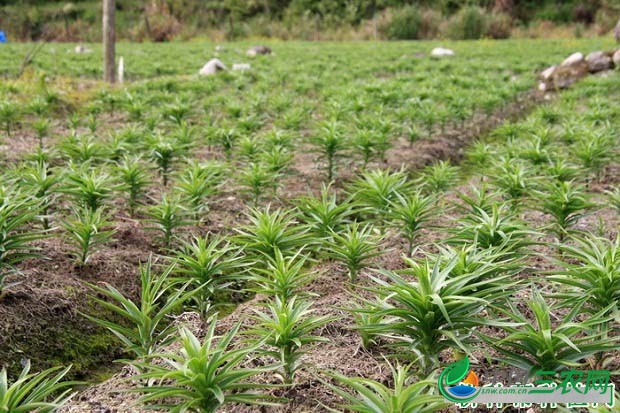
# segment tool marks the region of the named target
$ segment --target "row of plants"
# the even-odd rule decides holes
[[[106,283],[89,284],[95,301],[118,317],[113,320],[90,313],[83,316],[115,334],[126,349],[129,364],[138,372],[130,391],[143,393],[142,403],[172,410],[214,411],[228,403],[259,404],[286,403],[286,390],[299,384],[302,370],[316,374],[328,391],[340,396],[351,411],[435,411],[444,405],[432,379],[445,361],[471,354],[483,365],[493,359],[525,370],[532,379],[538,370],[554,371],[583,366],[616,369],[620,265],[617,226],[620,209],[617,175],[617,110],[612,102],[618,91],[612,78],[587,80],[557,102],[540,107],[525,121],[504,124],[489,137],[468,147],[461,166],[439,161],[417,171],[384,168],[389,147],[408,148],[408,137],[401,134],[402,124],[382,111],[369,114],[376,101],[360,104],[360,110],[344,105],[350,95],[346,93],[289,129],[256,122],[259,104],[228,105],[225,116],[214,110],[216,123],[204,126],[192,105],[181,100],[158,107],[158,119],[134,115],[134,124],[107,137],[101,127],[115,116],[126,122],[111,94],[103,94],[98,102],[108,102],[109,112],[70,119],[66,138],[39,134],[38,149],[6,169],[0,199],[0,278],[5,288],[13,288],[24,260],[41,258],[42,237],[63,238],[64,251],[86,270],[98,251],[113,242],[120,220],[129,217],[158,236],[149,248],[155,257],[141,265],[139,298]],[[379,360],[388,356],[392,376],[383,382],[350,377],[307,364],[330,338],[328,328],[338,322],[334,309],[316,306],[321,297],[313,292],[319,265],[327,265],[331,283],[345,283],[352,299],[341,306],[363,348]],[[0,376],[0,406],[27,411],[35,407],[52,411],[69,398],[71,382],[61,382],[68,370],[58,369],[32,375],[27,365],[22,375],[10,383],[5,370]],[[307,148],[317,155],[315,176],[325,183],[320,191],[304,195],[295,188],[295,163]],[[211,232],[210,211],[233,194],[244,203],[233,227]],[[239,295],[256,297],[253,314],[231,325],[216,316]],[[199,312],[206,326],[202,335],[169,320],[186,309]],[[155,88],[145,108],[155,107],[159,87],[193,88],[191,81],[140,85]],[[403,255],[402,264],[387,266],[383,258],[392,249]],[[441,124],[431,124],[426,140],[440,132]],[[452,112],[447,121],[458,125],[462,120]],[[416,111],[407,120],[420,122]]]

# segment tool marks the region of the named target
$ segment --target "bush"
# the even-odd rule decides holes
[[[510,37],[512,28],[512,19],[508,14],[504,13],[492,13],[487,17],[486,31],[485,35],[494,39],[505,39]]]
[[[419,39],[434,39],[439,37],[440,33],[440,27],[444,17],[439,11],[432,9],[426,9],[422,11],[422,19],[419,34]]]
[[[387,38],[395,40],[410,40],[419,39],[422,23],[422,17],[418,9],[412,6],[408,6],[398,10],[394,13],[386,28]]]
[[[613,30],[617,22],[616,15],[615,13],[611,13],[607,10],[601,9],[597,11],[595,18],[595,23],[597,30],[597,34],[602,35],[606,34]]]
[[[182,24],[171,14],[168,8],[165,4],[161,4],[154,2],[149,6],[147,6],[143,14],[143,20],[137,24],[132,33],[133,37],[138,41],[149,40],[157,42],[164,42],[172,40],[178,33],[181,29]]]
[[[564,4],[560,3],[555,3],[549,4],[538,9],[534,15],[532,20],[547,20],[557,24],[558,23],[569,23],[573,21],[574,13],[573,6],[572,2],[566,2]]]
[[[451,18],[448,27],[448,37],[458,40],[473,39],[480,39],[485,35],[487,26],[487,16],[484,11],[480,8],[472,6],[468,6],[463,8]]]

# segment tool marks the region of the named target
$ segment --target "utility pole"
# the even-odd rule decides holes
[[[103,0],[103,43],[104,65],[104,81],[111,83],[115,83],[115,0]]]

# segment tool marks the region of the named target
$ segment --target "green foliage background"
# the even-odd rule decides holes
[[[169,40],[173,37],[193,37],[204,33],[211,28],[224,30],[228,38],[266,35],[259,28],[275,22],[291,32],[291,37],[299,37],[291,28],[304,23],[318,30],[327,28],[356,27],[388,9],[394,11],[393,16],[400,19],[399,25],[405,23],[405,27],[396,29],[385,28],[385,38],[418,38],[415,20],[413,9],[419,14],[421,10],[432,10],[449,22],[450,17],[465,10],[479,9],[487,13],[500,13],[509,17],[511,24],[526,25],[530,22],[544,20],[559,24],[574,22],[586,24],[601,22],[607,30],[620,12],[620,0],[595,0],[591,1],[575,0],[562,1],[556,0],[381,0],[203,0],[116,0],[118,37],[133,40]],[[12,40],[34,40],[93,41],[100,38],[101,1],[75,0],[71,2],[42,0],[0,0],[0,29],[7,31]],[[479,31],[485,26],[480,22],[473,30]],[[408,16],[409,20],[403,21],[402,15]],[[405,33],[394,36],[394,31]],[[481,36],[475,35],[464,38],[476,38]],[[468,17],[476,19],[470,12]]]

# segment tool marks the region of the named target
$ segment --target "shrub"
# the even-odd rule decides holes
[[[336,159],[341,156],[343,151],[348,147],[347,142],[344,134],[342,130],[342,125],[336,121],[334,121],[325,123],[317,133],[316,135],[312,136],[310,140],[314,148],[314,151],[319,154],[319,159],[322,159],[326,165],[326,173],[328,182],[332,180],[334,176]]]
[[[617,18],[616,13],[610,12],[604,9],[599,9],[596,13],[595,18],[595,22],[597,29],[597,34],[600,35],[608,34],[612,30],[613,30],[617,22]]]
[[[69,243],[73,245],[72,255],[78,260],[79,265],[84,266],[90,259],[95,251],[111,239],[115,231],[113,230],[104,230],[103,228],[110,225],[106,217],[101,210],[93,210],[86,208],[74,210],[74,218],[68,221],[63,222],[63,226],[67,232]]]
[[[222,180],[222,170],[218,164],[212,164],[208,163],[202,164],[191,162],[183,171],[179,176],[178,181],[174,187],[181,195],[182,201],[189,206],[194,218],[198,220],[201,213],[209,209],[208,204],[211,197],[217,193]]]
[[[88,208],[93,211],[102,207],[109,201],[117,187],[115,178],[100,170],[91,169],[89,172],[85,167],[67,174],[65,186],[60,191],[70,196],[80,207]]]
[[[126,193],[128,205],[128,209],[130,216],[134,217],[137,208],[141,203],[141,199],[146,189],[150,182],[149,175],[140,162],[140,158],[124,158],[123,160],[115,169],[122,183],[122,188]]]
[[[8,275],[16,270],[15,266],[24,260],[37,255],[32,252],[31,242],[44,237],[44,233],[40,231],[27,231],[28,224],[36,218],[40,208],[40,204],[31,198],[18,194],[6,194],[0,186],[0,295],[5,288],[11,286],[4,283]]]
[[[476,39],[482,38],[486,34],[487,18],[483,9],[473,6],[467,6],[459,10],[450,20],[448,27],[448,36],[453,39],[457,40]]]
[[[560,244],[560,250],[562,254],[562,260],[557,262],[562,269],[548,278],[565,286],[567,288],[556,295],[565,300],[565,304],[572,307],[575,302],[585,302],[585,310],[593,313],[608,310],[612,313],[617,313],[620,300],[620,237],[616,237],[615,241],[590,235],[586,236],[574,236],[575,246]]]
[[[221,292],[226,286],[239,277],[239,271],[243,270],[244,264],[241,260],[240,251],[221,238],[217,237],[194,237],[191,242],[184,242],[174,258],[177,264],[174,271],[175,280],[184,283],[190,283],[191,287],[199,289],[194,299],[201,314],[205,315],[210,307],[213,295],[217,292]]]
[[[238,234],[235,239],[248,253],[252,254],[263,255],[272,259],[276,259],[278,250],[284,257],[294,255],[301,248],[309,244],[311,241],[307,234],[308,227],[298,225],[290,212],[280,210],[270,211],[268,206],[265,210],[256,210],[252,209],[249,216],[250,224],[236,230]]]
[[[539,201],[539,209],[553,218],[552,226],[550,228],[558,237],[561,242],[567,233],[568,229],[576,223],[583,215],[585,211],[595,206],[589,199],[584,186],[569,180],[568,182],[554,182],[548,183],[543,186],[544,191],[535,191],[536,197]]]
[[[393,201],[391,210],[389,215],[390,219],[390,225],[398,229],[407,240],[408,244],[407,253],[411,255],[413,248],[414,239],[421,228],[425,227],[427,223],[433,215],[437,213],[438,208],[435,204],[434,198],[430,196],[425,196],[418,192],[416,192],[407,197],[397,194],[397,200]]]
[[[487,18],[486,35],[494,39],[505,39],[510,37],[512,28],[512,19],[508,14],[499,12],[495,12],[490,14]]]
[[[607,197],[609,202],[613,208],[615,208],[619,215],[620,215],[620,186],[613,190],[607,191],[606,192]]]
[[[153,2],[149,4],[143,14],[144,18],[138,25],[133,28],[132,33],[133,37],[140,41],[145,40],[149,40],[157,42],[164,42],[172,40],[178,33],[181,28],[181,24],[170,12],[166,3]]]
[[[424,168],[417,181],[426,191],[432,193],[443,192],[447,190],[458,182],[460,169],[456,166],[452,166],[449,161],[438,161]]]
[[[395,366],[389,365],[392,375],[393,387],[388,387],[384,384],[369,379],[356,377],[352,378],[336,373],[327,374],[341,384],[353,390],[353,394],[329,383],[324,383],[349,404],[343,406],[347,411],[363,413],[373,412],[392,413],[402,412],[429,413],[435,412],[445,405],[443,398],[437,394],[432,394],[430,389],[436,384],[430,380],[412,383],[410,379],[411,375],[409,366]]]
[[[329,341],[326,337],[313,335],[311,333],[334,319],[328,316],[314,316],[311,307],[311,302],[297,300],[294,296],[286,302],[277,297],[273,301],[267,304],[267,312],[255,310],[256,314],[253,318],[256,324],[247,332],[258,337],[257,343],[270,346],[275,350],[268,350],[264,352],[278,360],[282,366],[282,377],[285,384],[292,384],[296,372],[302,367],[301,358],[308,350],[312,344]]]
[[[422,17],[418,9],[414,6],[406,6],[406,7],[393,11],[392,16],[385,30],[388,38],[394,40],[412,40],[419,39],[421,24],[422,26]]]
[[[99,303],[102,307],[115,313],[124,320],[120,323],[106,320],[89,315],[83,314],[88,319],[109,330],[125,344],[127,350],[132,352],[138,359],[152,354],[158,349],[174,342],[175,338],[173,333],[175,329],[172,324],[167,324],[169,316],[194,294],[195,290],[191,292],[186,292],[187,284],[179,286],[177,282],[170,282],[170,275],[173,269],[172,265],[167,267],[161,275],[155,275],[152,269],[152,262],[150,258],[148,262],[140,267],[141,288],[140,301],[135,302],[125,297],[118,289],[106,283],[105,287],[89,284],[98,294],[91,297],[95,302]]]
[[[539,234],[530,230],[518,220],[515,214],[507,212],[505,204],[494,204],[491,208],[490,213],[479,207],[473,207],[471,213],[459,220],[459,224],[448,231],[454,235],[447,239],[447,244],[460,245],[476,245],[480,248],[486,249],[493,247],[497,247],[507,252],[517,253],[522,248],[535,242],[529,239]]]
[[[419,357],[419,361],[427,373],[439,364],[438,356],[443,349],[466,349],[472,338],[471,333],[477,326],[502,324],[496,320],[486,320],[479,316],[490,303],[496,303],[511,293],[512,284],[508,278],[511,274],[504,274],[494,279],[480,280],[481,274],[477,271],[455,276],[449,276],[457,263],[456,257],[447,263],[443,263],[438,259],[433,266],[429,260],[418,262],[405,258],[409,268],[398,273],[390,271],[380,271],[382,277],[371,277],[376,286],[368,288],[381,300],[373,301],[363,298],[363,305],[351,311],[385,317],[385,321],[376,324],[356,326],[361,330],[395,339],[394,345],[404,347]]]
[[[273,172],[265,166],[259,163],[251,163],[248,167],[243,169],[239,174],[239,181],[242,187],[242,191],[248,194],[252,202],[252,206],[256,209],[268,188],[272,188],[275,193],[277,190],[277,174]]]
[[[380,222],[385,219],[390,208],[390,203],[396,201],[398,193],[405,196],[411,191],[412,186],[406,173],[402,170],[393,172],[389,170],[378,169],[367,171],[349,185],[348,190],[353,200],[354,199]]]
[[[530,312],[534,317],[535,323],[527,317],[513,303],[509,302],[499,311],[516,323],[499,325],[509,334],[504,338],[498,341],[496,337],[481,336],[503,355],[502,361],[515,367],[526,370],[531,377],[538,371],[557,371],[577,368],[586,364],[586,359],[594,354],[617,350],[619,346],[616,338],[605,336],[604,332],[596,331],[597,327],[610,321],[611,316],[605,316],[603,312],[593,314],[584,321],[580,321],[579,315],[584,302],[574,305],[568,313],[561,317],[553,316],[553,308],[548,305],[540,294],[536,290],[528,304]]]
[[[149,225],[146,229],[160,232],[162,234],[157,238],[167,250],[171,247],[172,241],[177,229],[188,225],[188,212],[180,203],[179,197],[171,197],[164,195],[159,203],[151,206],[147,209],[146,213],[149,218],[146,221]]]
[[[441,12],[430,8],[428,8],[422,11],[422,18],[418,34],[420,39],[433,39],[439,37],[440,33],[440,29],[441,23],[444,18]]]
[[[325,241],[331,239],[333,233],[338,232],[349,222],[355,210],[351,204],[347,202],[338,203],[336,195],[329,185],[323,184],[321,191],[320,197],[310,196],[303,197],[296,201],[298,209],[301,211],[300,220],[309,226],[311,234]]]
[[[254,286],[249,288],[249,290],[265,295],[278,297],[281,301],[285,302],[296,296],[301,297],[309,294],[302,288],[314,279],[314,273],[304,270],[304,266],[308,260],[307,256],[301,255],[303,250],[301,248],[296,254],[285,258],[279,250],[275,250],[275,258],[268,259],[266,268],[253,268],[251,272],[252,274],[247,277]]]
[[[37,373],[30,373],[30,361],[27,361],[19,377],[9,385],[7,371],[3,368],[0,372],[0,411],[9,413],[27,412],[48,413],[55,412],[72,397],[72,387],[81,383],[62,380],[69,371],[71,367],[64,368],[56,367]]]
[[[333,258],[344,263],[347,267],[349,275],[351,281],[355,282],[359,273],[366,265],[369,260],[383,253],[382,249],[379,245],[381,238],[374,235],[372,226],[367,224],[361,227],[356,221],[345,228],[342,232],[333,234],[333,240],[329,248],[329,255]]]
[[[50,208],[55,198],[56,186],[60,180],[59,174],[51,171],[48,165],[45,161],[38,161],[26,164],[20,172],[21,185],[25,190],[35,198],[40,201],[41,209],[41,220],[43,224],[43,228],[47,231],[50,227]]]
[[[9,101],[0,102],[0,123],[3,127],[8,137],[11,137],[11,132],[16,124],[18,123],[21,116],[21,109],[17,103]]]
[[[251,354],[261,346],[263,342],[247,347],[231,349],[231,344],[239,329],[239,324],[230,329],[222,338],[215,335],[216,323],[213,319],[206,332],[206,336],[201,343],[189,330],[182,328],[173,337],[178,335],[181,346],[180,351],[166,353],[162,355],[161,363],[144,362],[137,364],[147,372],[136,377],[147,385],[131,391],[145,394],[141,400],[145,405],[157,400],[156,408],[168,411],[190,411],[204,413],[215,413],[222,405],[234,403],[261,405],[273,405],[274,398],[256,392],[257,389],[272,387],[265,384],[252,383],[247,380],[262,373],[275,370],[279,365],[245,368],[241,365],[252,365],[255,358]]]

